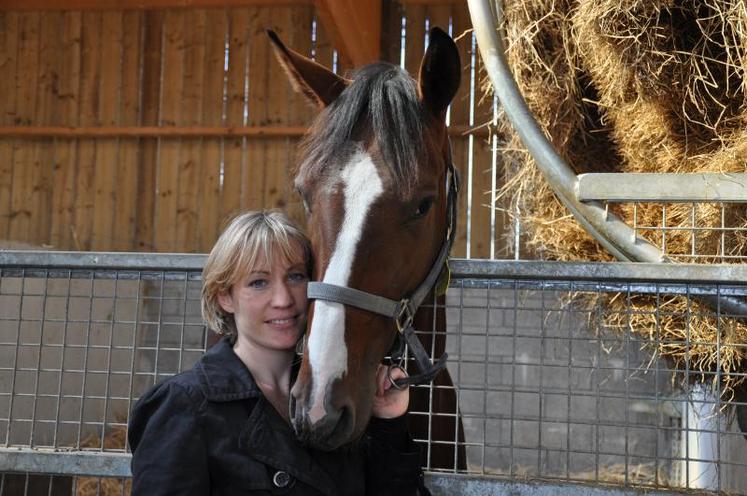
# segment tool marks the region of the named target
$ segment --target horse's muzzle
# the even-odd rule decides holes
[[[353,410],[347,405],[337,408],[331,407],[329,400],[325,401],[325,413],[322,417],[312,421],[308,408],[308,403],[305,398],[296,397],[299,391],[295,388],[291,391],[289,409],[291,422],[297,437],[303,444],[312,448],[324,451],[330,451],[351,442],[355,425]]]

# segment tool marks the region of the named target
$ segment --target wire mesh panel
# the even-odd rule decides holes
[[[425,426],[415,437],[426,453],[426,468],[433,478],[448,472],[499,478],[535,478],[659,488],[690,488],[747,493],[747,442],[731,418],[732,405],[745,404],[739,383],[746,378],[742,369],[725,366],[746,353],[740,321],[700,302],[714,296],[746,297],[747,287],[747,273],[739,268],[614,264],[454,261],[452,283],[445,304],[447,326],[436,330],[445,334],[452,385],[423,386],[430,401],[412,416]],[[0,473],[0,494],[129,494],[129,456],[125,442],[128,416],[135,400],[152,385],[192,365],[204,351],[208,339],[199,314],[200,267],[205,258],[195,255],[175,264],[168,256],[126,261],[98,254],[98,269],[62,256],[47,265],[4,254],[0,264]],[[453,388],[459,407],[443,407],[439,393]],[[453,463],[445,467],[435,461],[443,447],[452,448]],[[705,340],[697,329],[708,324],[717,326],[716,340]],[[685,325],[684,338],[670,332],[674,325]],[[714,361],[694,360],[694,356],[711,356]]]
[[[114,472],[106,459],[66,460],[56,469],[73,474],[92,474],[129,475],[126,451],[126,429],[129,413],[136,399],[152,385],[191,366],[205,350],[206,334],[199,311],[200,270],[145,271],[7,267],[2,269],[0,281],[0,446],[6,449],[5,457],[28,451],[42,453],[46,451],[121,454]],[[81,477],[49,477],[5,474],[0,481],[3,494],[117,494],[125,491],[130,483],[122,480]],[[23,465],[44,473],[43,461],[31,458]]]
[[[726,295],[744,297],[747,285],[665,281],[651,266],[622,265],[631,281],[592,277],[600,266],[582,264],[572,278],[564,278],[556,272],[568,264],[538,264],[544,274],[528,281],[517,263],[511,277],[487,278],[488,274],[457,280],[448,301],[450,368],[459,396],[460,412],[465,430],[468,472],[516,477],[533,477],[647,486],[659,488],[690,488],[747,493],[747,442],[732,419],[734,406],[746,404],[740,384],[747,377],[743,369],[726,367],[729,356],[746,356],[747,344],[739,321],[701,304],[708,297]],[[700,330],[711,319],[719,329],[714,340],[705,340]],[[669,326],[685,325],[684,338],[670,332]],[[712,362],[690,358],[709,356]],[[685,303],[671,304],[677,298]]]
[[[744,261],[747,236],[747,229],[744,224],[743,207],[722,203],[693,202],[680,204],[662,204],[638,203],[625,206],[632,211],[633,226],[637,234],[660,248],[663,254],[676,261],[687,263],[740,263]]]

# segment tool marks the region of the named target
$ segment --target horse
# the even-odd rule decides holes
[[[290,413],[293,427],[302,442],[317,449],[332,450],[360,439],[370,418],[376,371],[404,327],[425,329],[444,324],[443,297],[440,306],[416,309],[413,300],[433,300],[430,286],[442,270],[454,230],[456,183],[445,119],[447,109],[460,84],[461,63],[455,42],[440,28],[432,28],[417,81],[397,65],[379,62],[359,68],[348,80],[285,46],[275,33],[268,31],[272,47],[293,88],[320,109],[302,143],[293,185],[303,201],[314,255],[314,273],[308,290],[311,301],[303,344],[304,354],[296,382],[291,390]],[[438,377],[430,399],[428,389],[414,388],[411,406],[427,411],[431,401],[433,411],[449,414],[431,418],[431,434],[421,418],[410,421],[412,434],[443,442],[432,447],[428,468],[464,468],[464,448],[462,427],[457,418],[456,394],[447,370]],[[420,372],[430,379],[443,364],[428,365],[427,356],[441,355],[445,347],[444,335],[420,334],[424,346],[409,340],[410,352],[420,350]],[[391,309],[378,312],[373,302],[387,301]]]

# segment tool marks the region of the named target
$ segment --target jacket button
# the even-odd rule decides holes
[[[280,488],[284,488],[288,486],[291,482],[291,475],[284,471],[277,471],[273,477],[273,482],[276,487]]]

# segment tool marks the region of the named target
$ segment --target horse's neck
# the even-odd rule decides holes
[[[430,356],[438,358],[445,352],[446,325],[445,304],[445,295],[438,296],[435,300],[435,309],[433,295],[431,292],[426,298],[423,304],[416,313],[413,321],[414,327],[418,332],[418,336],[423,345]]]

